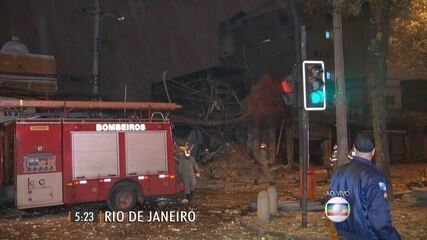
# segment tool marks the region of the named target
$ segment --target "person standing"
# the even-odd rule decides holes
[[[185,193],[185,199],[183,199],[182,203],[187,203],[192,199],[194,191],[195,186],[197,182],[196,177],[200,177],[200,169],[197,164],[195,160],[194,156],[191,155],[191,152],[192,148],[188,147],[188,145],[181,147],[182,152],[183,152],[178,159],[178,172],[183,180]]]
[[[346,199],[350,206],[350,213],[347,219],[341,222],[333,223],[341,239],[349,240],[358,239],[368,240],[384,239],[391,240],[400,239],[400,235],[392,224],[390,209],[388,198],[386,191],[387,187],[387,183],[384,177],[377,169],[372,161],[375,152],[375,148],[371,137],[367,135],[359,134],[356,138],[353,146],[355,154],[352,160],[335,171],[332,176],[329,193],[335,193],[346,192],[350,194],[341,197]]]

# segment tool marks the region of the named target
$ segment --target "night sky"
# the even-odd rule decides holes
[[[268,2],[267,0],[201,0],[180,0],[176,1],[158,0],[154,1],[126,0],[122,1],[100,0],[101,10],[125,16],[125,22],[116,22],[111,18],[103,18],[101,26],[101,95],[107,100],[122,100],[124,95],[124,84],[128,85],[128,101],[150,100],[150,82],[159,81],[163,70],[167,70],[170,78],[218,65],[219,61],[219,24],[239,11],[250,12]],[[93,6],[93,1],[78,0],[74,1],[58,0],[32,1],[24,0],[0,0],[0,45],[6,42],[15,34],[29,49],[31,53],[54,55],[57,61],[57,71],[61,76],[59,84],[59,91],[66,96],[89,96],[91,86],[89,82],[92,65],[92,53],[93,17],[82,14],[80,10]],[[79,80],[72,76],[81,76]]]

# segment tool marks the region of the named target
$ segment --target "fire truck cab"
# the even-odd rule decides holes
[[[173,154],[173,141],[170,121],[156,121],[151,120],[143,121],[128,120],[80,119],[64,119],[23,119],[15,120],[6,125],[2,148],[4,157],[0,170],[3,170],[0,184],[12,186],[14,199],[17,208],[22,209],[67,204],[72,204],[101,201],[105,201],[112,209],[125,211],[134,208],[138,202],[142,202],[144,197],[176,194],[183,190],[183,185],[177,182],[176,175],[176,166]]]

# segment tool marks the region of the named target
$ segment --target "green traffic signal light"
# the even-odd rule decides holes
[[[323,91],[315,91],[311,93],[310,92],[310,97],[311,103],[316,104],[322,103],[324,101],[325,97]]]

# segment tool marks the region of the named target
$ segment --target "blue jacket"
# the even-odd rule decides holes
[[[348,218],[342,222],[334,223],[336,229],[341,238],[355,240],[359,239],[368,240],[385,239],[389,240],[400,239],[400,235],[392,225],[389,203],[386,193],[386,188],[387,184],[382,174],[378,171],[373,163],[366,159],[355,156],[352,161],[341,167],[336,170],[332,177],[329,195],[331,198],[333,193],[341,193],[346,192],[348,196],[340,196],[347,200],[350,206],[350,214]]]

